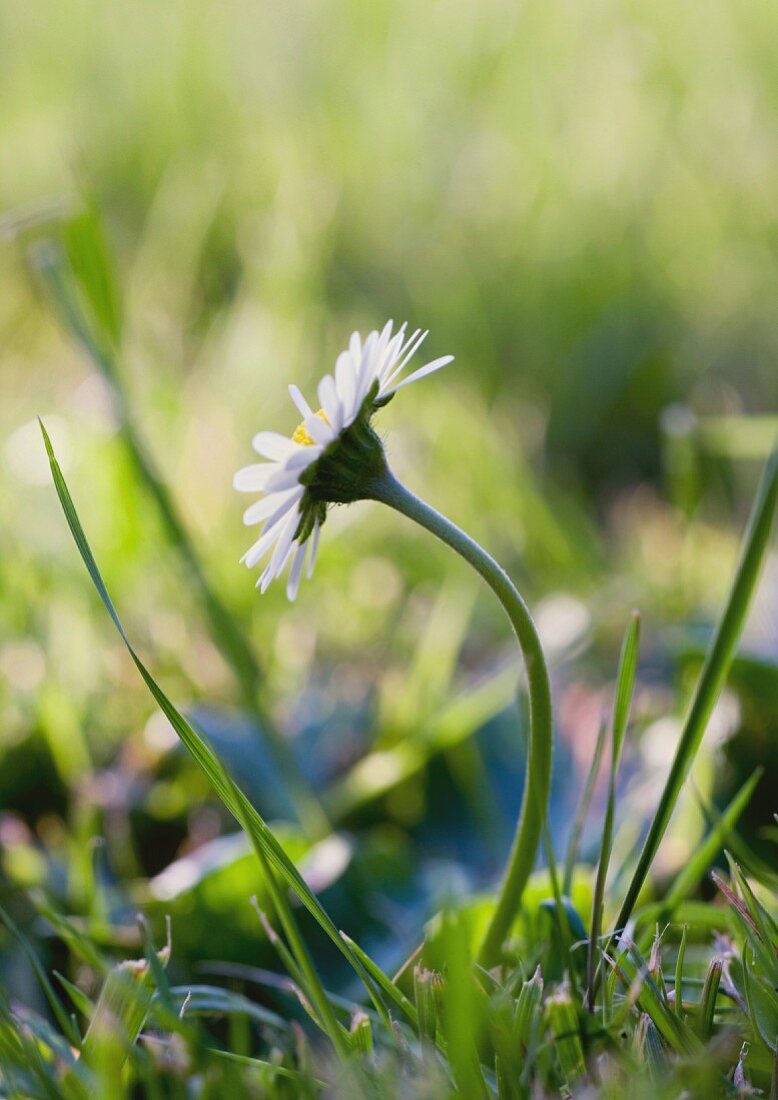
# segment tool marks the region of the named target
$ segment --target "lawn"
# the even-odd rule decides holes
[[[42,2],[0,5],[0,433],[0,1096],[15,1097],[587,1097],[778,1096],[778,769],[778,565],[773,518],[778,494],[774,202],[778,165],[773,5],[718,0],[703,13],[667,2],[355,4],[268,4]],[[271,568],[280,525],[255,569],[239,562],[260,534],[240,522],[247,507],[264,523],[276,502],[289,509],[288,536],[301,570],[322,525],[315,570],[292,601]],[[233,491],[236,470],[295,456],[275,490]],[[389,341],[403,321],[430,334],[392,382]],[[451,355],[454,361],[392,393],[418,367]],[[288,399],[295,383],[311,406]]]

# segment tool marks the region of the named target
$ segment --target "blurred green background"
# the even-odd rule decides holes
[[[85,2],[20,4],[0,1],[0,434],[0,826],[5,896],[42,884],[66,907],[116,930],[134,904],[178,905],[193,958],[209,957],[213,915],[238,929],[223,954],[246,958],[252,872],[209,877],[207,857],[234,866],[215,838],[230,829],[195,770],[178,754],[88,584],[57,504],[34,416],[44,416],[109,587],[132,634],[173,696],[191,705],[271,817],[289,815],[242,714],[237,684],[210,632],[189,576],[128,456],[104,379],[58,323],[28,248],[90,202],[99,211],[121,294],[121,368],[135,422],[167,481],[215,590],[247,634],[262,670],[261,696],[321,787],[338,782],[369,749],[380,751],[332,800],[357,840],[322,855],[326,883],[353,867],[338,906],[377,928],[396,912],[374,883],[397,885],[391,905],[409,904],[408,943],[442,891],[473,889],[500,866],[519,791],[510,642],[498,609],[449,553],[374,504],[336,512],[328,523],[315,579],[289,607],[280,587],[261,599],[238,560],[249,541],[231,479],[260,427],[292,433],[298,419],[285,389],[294,380],[309,394],[354,329],[381,327],[388,316],[430,329],[428,358],[452,352],[457,362],[392,403],[380,420],[397,473],[492,550],[527,591],[553,662],[559,735],[554,829],[562,844],[614,676],[620,636],[633,604],[646,618],[629,815],[620,832],[621,856],[630,852],[668,763],[689,680],[727,585],[757,472],[775,433],[778,344],[776,5],[714,0],[703,9],[663,0],[391,3]],[[759,761],[769,768],[748,827],[755,838],[770,818],[778,717],[778,564],[771,560],[731,688],[718,710],[696,779],[704,798],[723,800]],[[417,739],[418,759],[368,805],[362,804],[386,757]],[[692,798],[665,856],[668,870],[682,861],[705,819]],[[198,859],[150,888],[148,878],[199,852]]]

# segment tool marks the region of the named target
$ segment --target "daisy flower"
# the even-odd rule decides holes
[[[238,491],[264,494],[244,512],[244,522],[250,526],[263,524],[258,538],[240,560],[251,568],[270,556],[257,583],[262,593],[288,565],[287,596],[294,601],[307,560],[307,575],[312,576],[322,527],[330,503],[351,503],[369,496],[369,484],[386,469],[382,444],[370,425],[375,412],[404,387],[450,363],[454,356],[439,357],[403,376],[403,372],[426,338],[428,331],[417,330],[408,338],[404,324],[395,333],[390,320],[381,331],[372,331],[364,341],[355,331],[346,350],[337,357],[334,373],[323,376],[318,387],[318,411],[314,411],[295,384],[288,389],[302,420],[290,438],[273,431],[260,431],[253,439],[253,448],[265,461],[238,470],[233,483]]]

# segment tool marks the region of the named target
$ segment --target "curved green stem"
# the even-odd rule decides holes
[[[486,967],[498,962],[502,948],[518,909],[525,885],[533,868],[546,817],[551,775],[553,732],[550,687],[547,667],[537,631],[525,602],[502,567],[463,531],[404,487],[387,469],[383,475],[373,481],[365,495],[385,504],[418,523],[447,544],[472,565],[496,594],[510,620],[522,651],[527,677],[530,708],[530,730],[524,791],[519,818],[497,904],[479,953],[479,962]]]

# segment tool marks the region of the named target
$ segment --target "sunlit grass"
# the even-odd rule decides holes
[[[702,14],[675,4],[395,3],[273,6],[187,2],[43,3],[0,10],[0,329],[3,334],[0,428],[0,900],[9,917],[0,950],[0,1091],[10,1097],[131,1095],[528,1097],[533,1087],[589,1098],[777,1095],[775,961],[775,554],[769,547],[769,482],[756,543],[733,592],[732,571],[758,471],[775,442],[776,299],[774,5],[717,0]],[[388,316],[431,325],[434,354],[458,353],[444,385],[385,415],[392,467],[500,559],[529,598],[551,666],[557,743],[544,868],[531,877],[499,971],[474,968],[521,794],[523,687],[499,612],[461,565],[374,505],[334,513],[313,589],[292,608],[272,589],[260,602],[237,563],[246,536],[228,484],[259,421],[288,432],[285,383],[318,378],[352,327],[371,328]],[[41,415],[151,694],[94,594],[57,509],[36,417]],[[643,614],[629,724],[609,717],[632,675],[617,675],[618,648],[632,607]],[[54,264],[88,321],[79,344],[54,303],[39,260],[54,239]],[[303,767],[296,798],[283,778],[285,745]],[[283,892],[284,873],[308,882],[308,910]],[[609,783],[611,742],[625,734],[621,767]],[[741,622],[763,555],[767,563],[747,621]],[[104,233],[104,257],[96,268],[88,234]],[[580,805],[601,729],[602,760]],[[563,859],[576,813],[581,833]],[[196,754],[179,750],[175,726]]]

